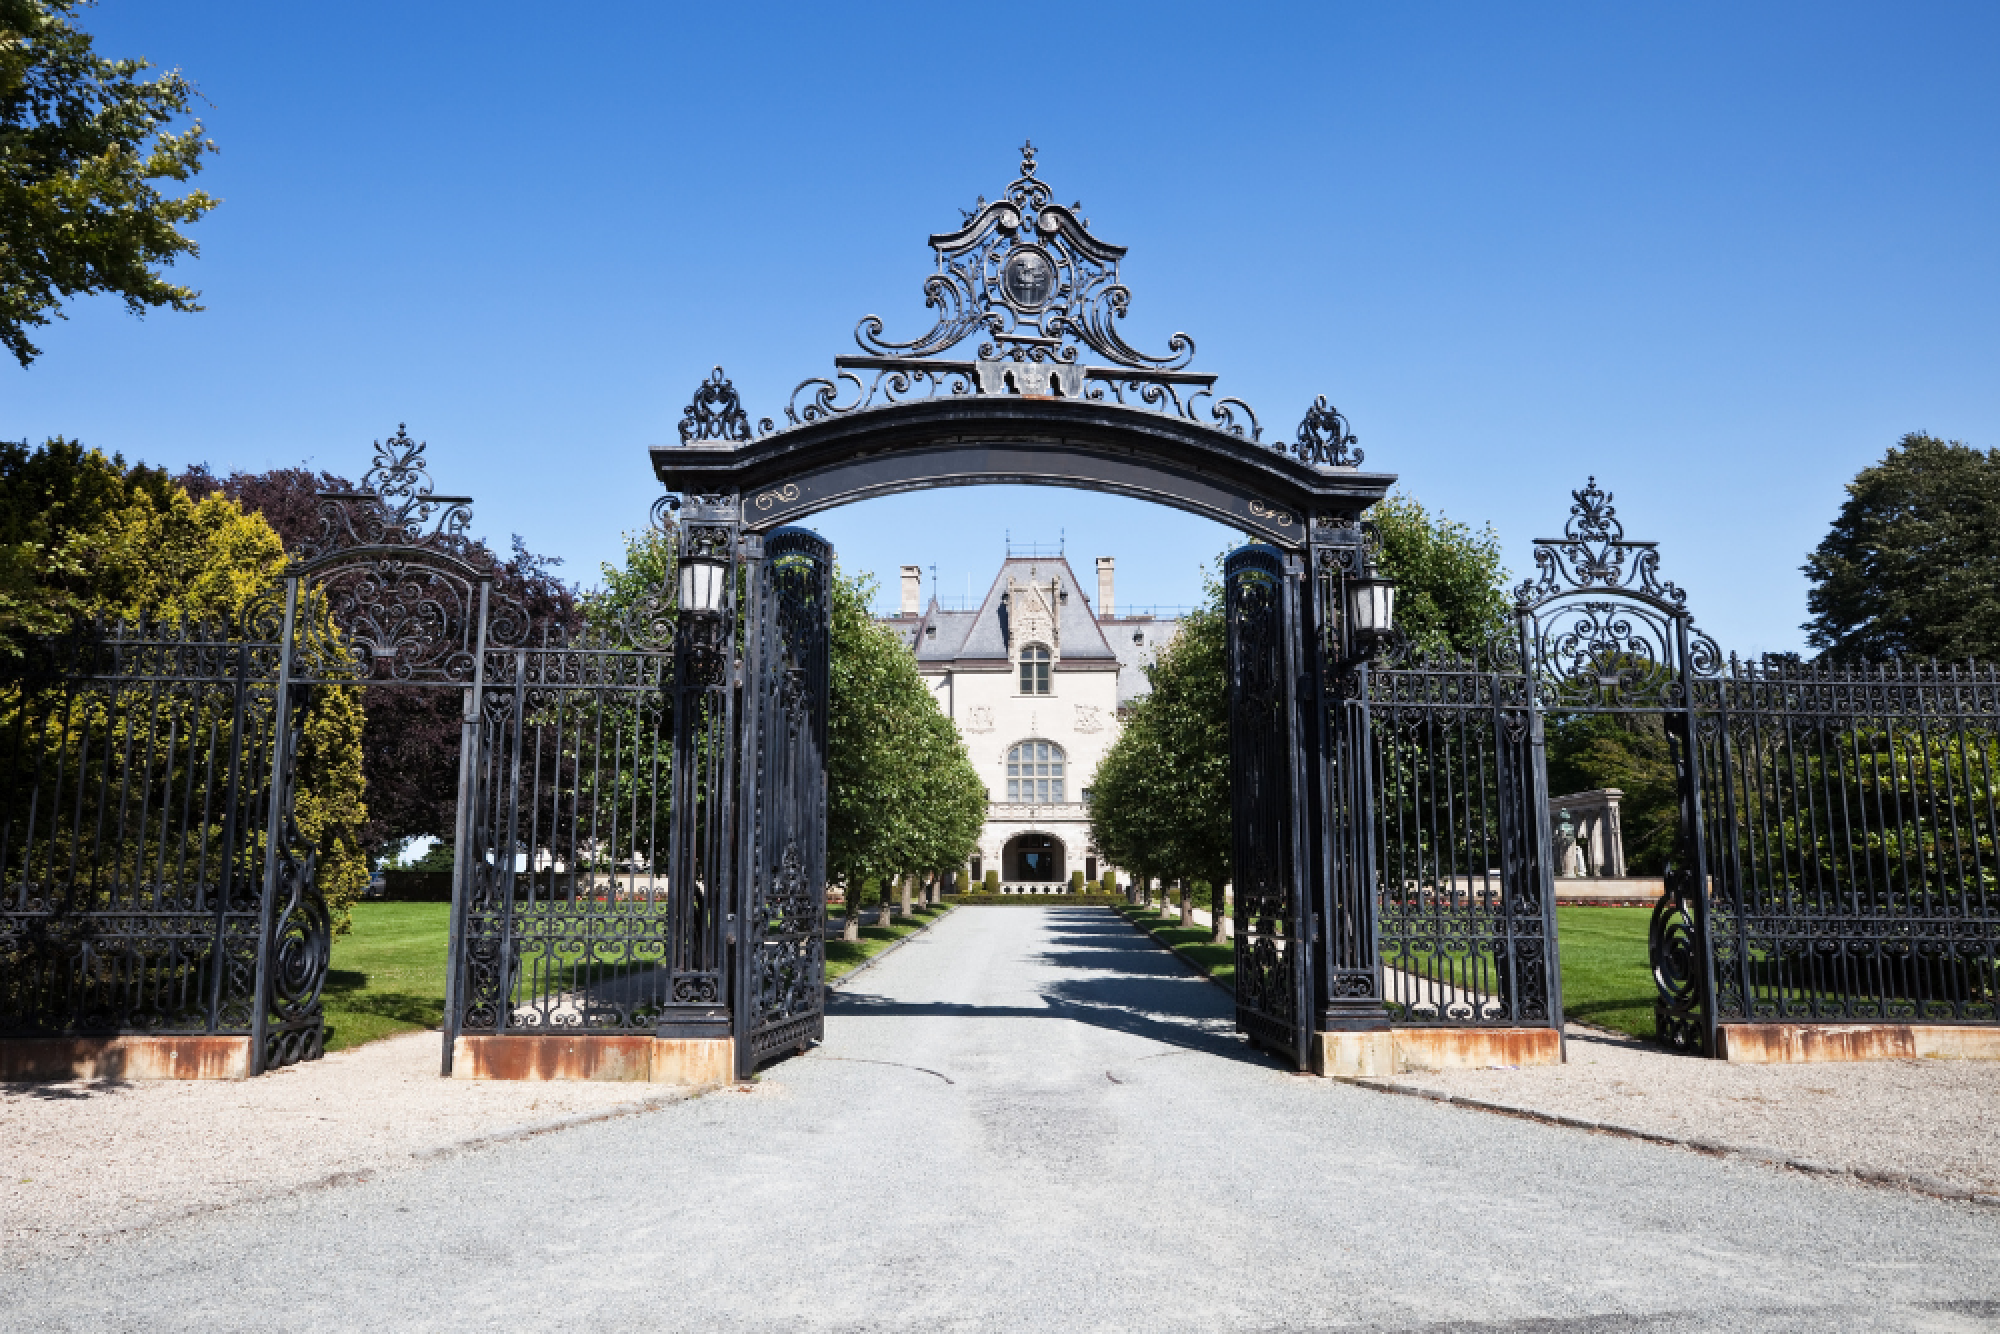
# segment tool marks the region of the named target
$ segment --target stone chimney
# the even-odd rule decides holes
[[[916,565],[903,565],[901,569],[901,615],[914,617],[920,614],[921,576],[921,567]]]
[[[1114,600],[1114,558],[1110,557],[1096,557],[1098,605],[1096,609],[1097,614],[1101,619],[1115,615]]]

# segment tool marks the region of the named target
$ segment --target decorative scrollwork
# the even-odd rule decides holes
[[[400,424],[396,435],[377,443],[373,464],[363,478],[360,492],[326,492],[318,494],[319,535],[304,554],[308,561],[321,559],[345,548],[388,545],[451,546],[453,539],[462,539],[471,521],[470,496],[436,496],[423,456],[427,444],[409,438],[405,424]]]
[[[683,444],[706,440],[745,442],[752,438],[751,423],[741,404],[738,394],[719,364],[698,387],[679,424],[679,433]],[[767,434],[773,426],[768,418],[760,422],[760,430]]]
[[[1538,539],[1534,545],[1538,577],[1523,581],[1515,590],[1517,609],[1528,610],[1566,592],[1594,589],[1616,590],[1650,599],[1678,615],[1686,600],[1683,590],[1659,577],[1657,543],[1626,540],[1610,494],[1598,487],[1591,476],[1586,487],[1572,492],[1573,503],[1562,539]]]
[[[1308,410],[1300,425],[1290,452],[1301,461],[1318,466],[1357,467],[1364,460],[1364,452],[1354,447],[1357,440],[1344,416],[1321,395]]]
[[[1701,1011],[1701,976],[1706,965],[1691,904],[1692,875],[1669,866],[1666,876],[1666,891],[1654,906],[1649,929],[1649,957],[1656,984],[1656,1029],[1663,1043],[1678,1050],[1701,1052],[1707,1043]]]
[[[1185,333],[1173,334],[1166,356],[1143,354],[1125,342],[1115,326],[1129,309],[1130,293],[1118,276],[1125,249],[1092,237],[1077,205],[1055,204],[1050,186],[1037,178],[1033,152],[1024,145],[1020,176],[991,204],[982,197],[959,230],[930,237],[940,268],[926,283],[926,306],[940,313],[931,331],[906,343],[883,339],[880,317],[864,317],[855,338],[864,351],[891,356],[924,357],[948,350],[978,330],[986,332],[992,341],[980,350],[982,360],[1074,362],[1077,349],[1062,342],[1072,337],[1122,368],[1163,371],[1182,369],[1193,359],[1194,343]]]

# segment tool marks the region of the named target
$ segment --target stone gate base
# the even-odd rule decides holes
[[[1923,1058],[2000,1060],[2000,1027],[1890,1023],[1882,1024],[1768,1024],[1720,1024],[1718,1055],[1732,1063],[1778,1064],[1783,1063],[1845,1062]]]
[[[1330,1077],[1373,1077],[1413,1071],[1551,1065],[1562,1063],[1560,1034],[1553,1028],[1410,1028],[1368,1032],[1316,1032],[1310,1052],[1312,1073]]]
[[[250,1075],[252,1043],[250,1036],[156,1035],[128,1035],[107,1037],[16,1039],[0,1041],[0,1081],[215,1079],[244,1079]]]
[[[710,1087],[734,1081],[734,1042],[730,1039],[663,1039],[642,1035],[537,1035],[513,1036],[461,1036],[454,1041],[452,1069],[454,1078],[546,1081],[557,1080],[593,1080],[647,1082],[688,1087]]]

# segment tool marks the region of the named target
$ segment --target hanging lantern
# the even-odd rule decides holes
[[[700,615],[718,615],[723,609],[729,572],[729,562],[719,555],[691,551],[682,553],[679,569],[679,605],[683,611]]]
[[[1389,638],[1394,633],[1394,609],[1396,586],[1391,580],[1381,576],[1371,561],[1362,574],[1346,580],[1347,609],[1350,627],[1358,640],[1376,641]]]

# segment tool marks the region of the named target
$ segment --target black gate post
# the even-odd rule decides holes
[[[1502,893],[1510,897],[1503,920],[1508,958],[1502,977],[1511,981],[1508,1003],[1516,1018],[1528,1018],[1540,1011],[1557,1033],[1558,1051],[1567,1060],[1560,967],[1559,929],[1551,854],[1546,739],[1533,614],[1516,610],[1516,640],[1524,669],[1519,677],[1521,696],[1517,702],[1505,699],[1509,673],[1495,671],[1492,677],[1497,765],[1502,794],[1521,794],[1520,806],[1505,795],[1501,802],[1503,865]],[[1518,710],[1524,731],[1519,750],[1510,751],[1508,714]],[[1519,923],[1530,916],[1541,925],[1538,939],[1520,939]],[[1517,760],[1522,772],[1512,771]]]
[[[273,925],[281,880],[290,881],[284,869],[292,854],[289,844],[294,756],[291,698],[296,656],[296,634],[301,580],[295,576],[285,579],[285,601],[280,633],[279,666],[273,697],[272,761],[268,776],[263,876],[259,911],[249,1071],[252,1076],[264,1073],[267,1067],[267,1046],[272,1001]]]
[[[469,972],[467,917],[474,883],[474,832],[482,753],[486,642],[490,611],[491,577],[479,580],[476,593],[478,610],[471,683],[463,688],[458,796],[456,805],[446,993],[443,1018],[441,1074],[446,1078],[452,1076],[456,1040],[460,1033]]]
[[[669,886],[671,916],[668,991],[655,1034],[663,1040],[713,1040],[733,1037],[725,981],[727,919],[735,892],[736,797],[734,777],[738,748],[736,634],[742,545],[739,500],[734,494],[695,494],[685,497],[676,556],[680,564],[705,563],[722,566],[719,605],[712,608],[679,607],[674,674],[674,731]]]
[[[740,540],[743,628],[737,715],[733,734],[738,766],[734,779],[736,810],[735,874],[721,907],[724,911],[735,1070],[738,1079],[748,1079],[756,1070],[749,1045],[751,973],[755,966],[759,881],[768,872],[760,853],[765,831],[765,792],[780,776],[767,770],[763,730],[773,722],[764,716],[772,703],[765,688],[769,674],[782,668],[783,646],[771,644],[772,591],[764,586],[764,537],[746,534]]]
[[[1694,671],[1687,616],[1675,617],[1675,669],[1679,677],[1679,744],[1682,762],[1676,766],[1682,787],[1683,833],[1689,846],[1680,894],[1692,906],[1691,923],[1700,971],[1696,978],[1701,1016],[1700,1051],[1711,1058],[1719,1054],[1714,951],[1711,936],[1710,898],[1713,886],[1702,796],[1703,786],[1697,728]],[[1676,897],[1676,887],[1669,884],[1662,905]]]
[[[1386,1031],[1391,1023],[1385,1005],[1377,928],[1375,852],[1376,817],[1365,655],[1354,641],[1344,613],[1346,576],[1360,574],[1366,562],[1362,531],[1354,517],[1317,516],[1311,529],[1312,623],[1303,636],[1313,698],[1311,759],[1316,810],[1318,864],[1312,887],[1318,961],[1317,1029],[1326,1032]]]

